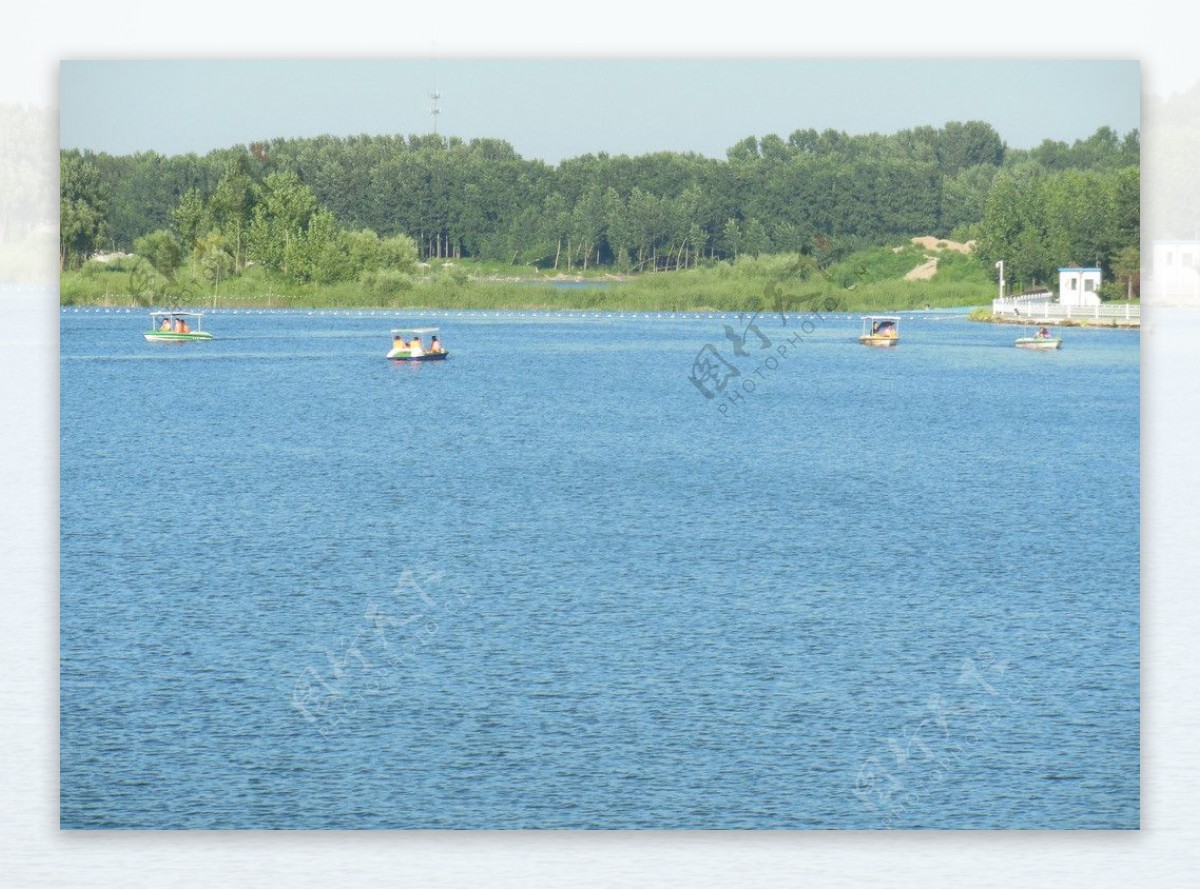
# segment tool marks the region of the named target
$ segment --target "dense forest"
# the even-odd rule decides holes
[[[646,272],[692,268],[709,262],[776,253],[803,254],[824,269],[858,250],[920,235],[977,241],[976,261],[987,265],[1004,258],[1008,279],[1017,286],[1049,281],[1061,264],[1102,264],[1111,279],[1135,274],[1139,228],[1139,133],[1120,135],[1106,127],[1072,144],[1047,140],[1032,150],[1010,149],[988,123],[974,121],[905,130],[890,135],[798,130],[787,136],[748,137],[729,148],[725,159],[666,152],[637,156],[590,154],[552,164],[521,158],[506,141],[425,135],[280,139],[193,155],[167,157],[150,152],[124,156],[68,150],[61,153],[60,266],[77,270],[94,251],[134,251],[168,279],[186,262],[211,281],[238,275],[251,263],[286,282],[335,282],[410,271],[419,260],[468,258],[542,269]]]

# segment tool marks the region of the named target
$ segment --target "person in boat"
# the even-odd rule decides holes
[[[179,326],[178,328],[178,332],[184,334],[190,333],[190,327],[187,323],[185,319],[181,318],[178,321]]]
[[[423,355],[424,353],[423,345],[419,335],[415,335],[409,346],[411,353],[415,356]]]
[[[1039,337],[1043,339],[1050,339],[1050,333],[1046,327],[1042,327],[1039,332]]]
[[[433,335],[431,340],[429,352],[434,354],[443,352],[443,348],[437,335]]]
[[[160,325],[159,330],[163,332],[169,332],[172,330],[171,319],[168,317],[164,316]]]
[[[873,322],[871,330],[871,336],[879,335],[881,326],[880,322]]]
[[[408,349],[408,342],[400,335],[394,335],[393,344],[393,350]]]

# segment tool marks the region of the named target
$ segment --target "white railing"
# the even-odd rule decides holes
[[[1021,305],[1003,304],[993,300],[993,315],[1046,320],[1073,319],[1086,320],[1140,320],[1140,304],[1126,303],[1102,303],[1090,306],[1065,305],[1057,303],[1032,303]]]
[[[1017,305],[1022,306],[1033,304],[1039,305],[1046,303],[1053,302],[1055,296],[1049,291],[1039,291],[1035,292],[1004,296],[993,300],[993,307]]]

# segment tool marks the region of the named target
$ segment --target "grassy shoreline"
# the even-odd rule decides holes
[[[681,293],[660,293],[610,288],[558,288],[541,284],[506,282],[502,284],[472,282],[451,292],[441,289],[421,289],[389,297],[322,291],[293,294],[262,292],[255,294],[194,296],[169,293],[149,299],[116,292],[63,297],[62,306],[97,306],[146,307],[176,304],[196,308],[392,309],[531,310],[664,311],[727,311],[752,309],[773,310],[773,304],[763,288],[709,290],[689,288]],[[833,289],[794,294],[783,304],[783,311],[896,311],[930,308],[966,308],[979,305],[984,298],[977,292],[937,293],[917,289],[873,288],[849,294]]]
[[[825,273],[790,256],[755,257],[684,270],[622,275],[606,268],[556,272],[456,263],[408,275],[358,282],[284,284],[254,267],[215,286],[182,276],[172,282],[146,272],[145,267],[129,261],[65,272],[60,277],[61,305],[134,306],[183,305],[195,308],[236,308],[509,310],[686,311],[886,311],[977,306],[986,301],[990,283],[973,275],[951,275],[920,281],[906,281],[881,268],[873,281],[861,261],[851,274],[835,267]]]
[[[956,252],[938,251],[936,275],[910,282],[905,273],[932,259],[924,248],[909,246],[873,248],[824,268],[801,254],[767,254],[670,271],[622,273],[603,267],[584,270],[540,270],[533,267],[459,261],[368,273],[357,282],[315,283],[284,283],[256,265],[216,284],[202,281],[186,270],[172,279],[163,278],[138,258],[123,258],[110,263],[87,263],[82,270],[61,273],[60,302],[65,306],[132,306],[177,305],[198,308],[505,309],[544,311],[551,309],[632,312],[809,312],[813,311],[890,312],[912,309],[978,306],[987,300],[992,283],[982,266]]]

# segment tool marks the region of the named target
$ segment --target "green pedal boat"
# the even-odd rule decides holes
[[[447,359],[448,354],[439,340],[439,329],[435,327],[423,327],[421,328],[404,328],[392,329],[392,348],[387,355],[387,359],[406,361],[435,361]],[[422,339],[427,335],[431,338],[427,343]]]
[[[145,340],[153,342],[184,342],[213,340],[212,334],[203,330],[202,313],[197,313],[169,310],[151,311],[151,330],[144,332]]]

